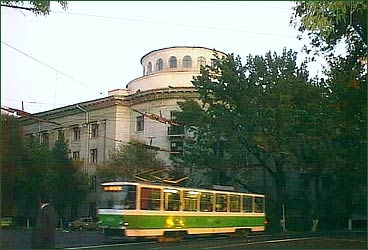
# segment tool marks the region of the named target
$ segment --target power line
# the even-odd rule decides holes
[[[109,19],[121,21],[135,22],[152,23],[168,25],[175,26],[180,26],[188,28],[203,29],[217,30],[221,30],[233,32],[242,32],[249,33],[255,35],[273,36],[277,36],[287,38],[291,38],[296,39],[296,37],[287,35],[272,33],[258,32],[250,31],[245,29],[239,28],[229,28],[214,26],[194,25],[179,23],[160,21],[149,20],[139,19],[126,18],[109,16],[100,15],[70,12],[53,11],[49,11],[51,12],[59,14],[81,16],[98,18]]]
[[[41,64],[61,74],[79,84],[96,92],[102,95],[102,92],[99,91],[84,83],[78,80],[63,72],[59,70],[54,67],[47,64],[32,56],[14,47],[3,41],[0,42],[12,49],[24,55]]]
[[[58,105],[66,105],[68,104],[52,103],[47,103],[35,101],[29,101],[17,100],[9,98],[0,98],[2,99],[16,102],[20,102],[20,103],[22,102],[32,104],[47,105],[53,104]]]
[[[1,109],[11,113],[15,113],[20,116],[23,117],[29,118],[35,120],[39,122],[44,122],[57,125],[61,125],[61,124],[51,121],[41,118],[29,113],[22,110],[17,109],[4,106],[2,106]]]

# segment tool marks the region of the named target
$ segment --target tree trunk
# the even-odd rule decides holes
[[[276,171],[275,175],[276,195],[276,206],[278,211],[280,211],[277,214],[277,218],[280,220],[282,217],[282,206],[285,205],[285,174],[283,170],[283,163],[280,161],[276,160],[275,163]]]

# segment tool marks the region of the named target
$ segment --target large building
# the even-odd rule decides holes
[[[123,88],[109,91],[107,97],[71,105],[35,114],[34,115],[48,122],[38,121],[30,119],[23,119],[25,135],[39,137],[40,143],[52,146],[61,134],[68,141],[70,157],[83,162],[82,168],[89,176],[92,189],[96,190],[96,167],[109,157],[109,152],[119,146],[132,140],[139,140],[158,149],[158,156],[169,166],[171,161],[169,156],[182,152],[183,148],[182,136],[185,130],[171,124],[170,121],[175,120],[175,113],[179,108],[177,102],[188,98],[196,98],[196,91],[191,82],[194,76],[199,74],[200,66],[209,65],[214,55],[214,50],[202,47],[181,46],[160,49],[152,51],[142,57],[141,62],[143,69],[143,75],[131,81]],[[81,211],[86,211],[83,215],[94,215],[96,206],[96,193],[92,191],[88,198],[89,202]],[[225,56],[225,54],[217,51],[220,55]]]

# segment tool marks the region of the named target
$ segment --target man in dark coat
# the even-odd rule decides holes
[[[34,227],[32,241],[32,249],[50,249],[55,248],[55,232],[58,221],[58,217],[56,212],[54,208],[46,201],[48,200],[42,199],[40,205],[40,209],[37,216],[36,223]]]

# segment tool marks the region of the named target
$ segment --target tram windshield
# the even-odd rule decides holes
[[[102,190],[99,207],[101,209],[127,209],[131,210],[136,208],[136,186],[134,185],[104,185],[103,187],[102,185]]]

